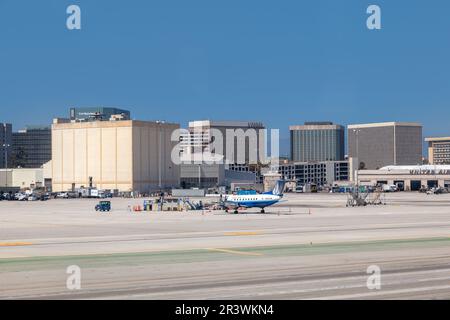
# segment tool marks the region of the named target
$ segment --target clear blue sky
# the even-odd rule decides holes
[[[0,121],[12,122],[16,130],[27,124],[48,124],[54,116],[67,116],[69,106],[113,106],[129,108],[136,119],[162,119],[186,124],[190,119],[258,120],[273,128],[280,128],[285,139],[289,125],[316,120],[329,120],[342,124],[384,121],[419,121],[425,125],[424,135],[450,135],[450,2],[446,0],[425,1],[301,0],[87,0],[81,1],[51,0],[0,0]],[[371,4],[379,4],[382,10],[382,31],[369,31],[366,27],[366,8]],[[82,8],[82,31],[66,30],[66,7],[76,3]]]

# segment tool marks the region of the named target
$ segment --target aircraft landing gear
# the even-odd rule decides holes
[[[265,212],[264,208],[262,208],[261,211],[262,214],[266,213]]]

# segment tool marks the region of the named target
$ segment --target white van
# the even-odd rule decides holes
[[[384,184],[382,187],[383,192],[397,192],[398,190],[398,186],[396,185],[390,185]]]

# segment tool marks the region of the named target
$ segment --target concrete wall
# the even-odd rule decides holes
[[[44,171],[41,167],[40,169],[14,169],[12,174],[13,186],[19,187],[22,189],[38,187],[44,187]]]
[[[173,130],[180,126],[172,124],[158,124],[154,122],[132,121],[99,121],[95,122],[69,123],[54,124],[52,128],[52,169],[53,191],[63,191],[70,190],[74,184],[76,188],[89,185],[89,177],[93,177],[93,185],[99,189],[117,189],[121,191],[136,191],[145,192],[158,189],[159,181],[158,153],[160,148],[162,153],[161,170],[162,187],[172,187],[178,185],[179,167],[172,164],[170,154],[175,143],[170,142],[170,137]],[[162,145],[159,149],[159,129],[162,133]]]
[[[151,122],[134,121],[132,133],[133,137],[133,172],[134,190],[138,190],[143,192],[159,190],[160,184],[163,189],[169,189],[179,186],[180,172],[180,166],[174,165],[171,159],[171,153],[178,143],[177,141],[171,142],[171,136],[173,131],[179,129],[179,125],[171,124],[159,124]]]
[[[278,180],[282,179],[282,178],[281,174],[274,172],[269,172],[264,175],[264,192],[272,191],[276,184]]]
[[[237,171],[229,170],[225,170],[225,184],[226,186],[230,186],[233,184],[244,184],[242,183],[249,184],[256,184],[256,173],[252,172]]]
[[[182,164],[181,167],[180,179],[182,183],[188,187],[212,187],[221,186],[225,185],[225,164]],[[199,179],[200,178],[201,182],[199,185]]]
[[[0,189],[6,187],[14,187],[22,189],[28,189],[38,187],[43,187],[45,182],[44,177],[44,168],[37,168],[35,169],[16,169],[0,170]]]
[[[0,169],[0,189],[6,187],[11,187],[13,186],[12,173],[12,169]]]
[[[412,126],[396,126],[396,135],[395,133],[396,141],[396,165],[414,165],[421,164],[422,160],[422,148],[423,144],[422,135],[422,127]]]
[[[354,130],[350,128],[348,130],[348,156],[358,159],[358,168],[360,163],[364,163],[365,169],[377,169],[389,165],[395,164],[394,153],[394,126],[385,126],[386,127],[359,128]]]

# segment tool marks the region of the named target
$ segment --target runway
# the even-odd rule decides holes
[[[415,193],[400,193],[387,196],[387,206],[345,208],[345,195],[316,194],[286,195],[286,202],[271,208],[266,215],[251,211],[236,215],[219,212],[157,213],[129,213],[127,206],[137,204],[142,200],[114,199],[112,214],[101,214],[93,211],[94,200],[57,200],[36,203],[0,202],[0,299],[356,299],[450,299],[450,195],[429,196]],[[81,290],[68,290],[66,268],[73,265],[81,267]],[[379,290],[368,288],[367,282],[370,276],[366,271],[371,265],[381,269]]]

